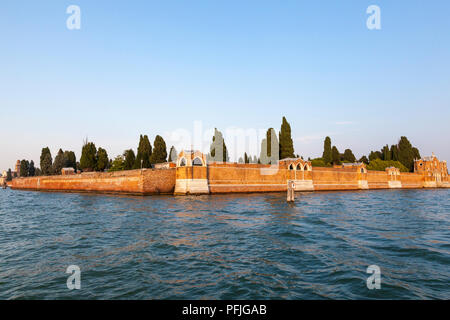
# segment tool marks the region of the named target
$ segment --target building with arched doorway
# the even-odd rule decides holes
[[[176,163],[176,181],[174,193],[177,194],[208,194],[209,190],[207,172],[207,164],[206,157],[202,152],[195,150],[184,150],[179,153]]]
[[[284,168],[286,171],[286,177],[287,183],[292,180],[294,183],[294,191],[310,191],[314,190],[313,182],[312,177],[312,166],[310,161],[306,161],[300,158],[286,158],[279,161],[280,168]]]

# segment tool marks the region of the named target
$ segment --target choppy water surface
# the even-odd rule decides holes
[[[0,299],[305,299],[330,298],[351,299],[374,298],[399,299],[450,299],[450,190],[400,190],[348,192],[297,193],[295,205],[286,203],[286,194],[222,195],[190,197],[154,196],[138,197],[33,192],[0,190]],[[81,270],[81,290],[68,291],[66,267],[77,264]],[[368,290],[366,267],[374,264],[381,268],[381,290]]]

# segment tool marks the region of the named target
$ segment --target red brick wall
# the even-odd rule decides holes
[[[403,172],[400,175],[400,180],[402,183],[402,188],[422,188],[424,185],[424,176],[420,174]]]
[[[315,190],[352,190],[359,189],[358,182],[360,175],[355,169],[340,168],[318,167],[312,167],[312,177]]]
[[[312,171],[292,171],[284,167],[272,168],[268,165],[248,164],[213,163],[207,167],[194,167],[194,178],[199,179],[208,178],[210,193],[249,192],[270,192],[287,190],[287,180],[293,179],[302,180],[313,180],[314,190],[355,190],[360,188],[358,180],[367,180],[369,189],[389,188],[388,182],[390,178],[385,171],[370,171],[366,173],[362,173],[354,168],[345,168],[313,167]],[[68,176],[54,176],[23,178],[13,179],[12,188],[19,189],[58,191],[86,191],[116,193],[145,194],[174,193],[176,178],[184,179],[192,177],[192,166],[183,168],[134,170],[107,173],[86,173]],[[424,179],[423,175],[412,173],[402,173],[397,178],[402,184],[403,188],[422,188]]]
[[[141,170],[136,170],[122,171],[107,173],[85,173],[76,175],[64,176],[48,176],[13,179],[12,186],[13,189],[21,189],[51,191],[87,191],[111,193],[148,194],[157,193],[172,193],[175,185],[175,169],[162,169],[160,170],[148,169]]]
[[[369,170],[366,176],[367,176],[368,186],[369,184],[369,189],[384,189],[389,188],[389,184],[388,181],[390,181],[390,178],[386,171],[371,171]],[[399,180],[399,177],[397,177],[397,180]]]

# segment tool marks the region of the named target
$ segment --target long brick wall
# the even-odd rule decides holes
[[[44,191],[62,191],[85,192],[119,193],[138,194],[146,194],[173,193],[175,182],[175,168],[171,169],[165,169],[157,170],[151,169],[123,171],[107,173],[84,173],[75,175],[55,176],[45,176],[13,179],[11,188],[18,189]]]
[[[180,190],[185,190],[180,194],[195,193],[228,193],[251,192],[278,192],[287,190],[287,180],[294,180],[297,186],[296,190],[312,190],[317,191],[404,188],[445,187],[450,187],[447,180],[438,185],[432,183],[424,175],[415,173],[402,173],[398,175],[391,175],[384,171],[365,171],[358,168],[345,168],[313,167],[308,170],[291,170],[285,165],[276,166],[254,164],[218,163],[212,163],[207,166],[191,167],[181,167],[166,169],[153,169],[135,170],[106,173],[87,173],[63,176],[50,176],[23,178],[14,179],[11,186],[14,189],[36,190],[43,191],[58,191],[122,193],[146,195],[155,194],[172,194],[177,193],[174,186],[179,185]]]

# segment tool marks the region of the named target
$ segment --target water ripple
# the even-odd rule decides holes
[[[164,196],[143,197],[31,192],[4,190],[0,193],[0,299],[449,299],[450,259],[450,190],[400,190],[341,192],[299,193],[294,204],[286,203],[284,194],[221,195],[176,197]],[[80,266],[82,274],[82,289],[69,291],[66,286],[66,267],[73,264]],[[375,264],[382,269],[382,290],[368,290],[366,286],[366,267]]]

